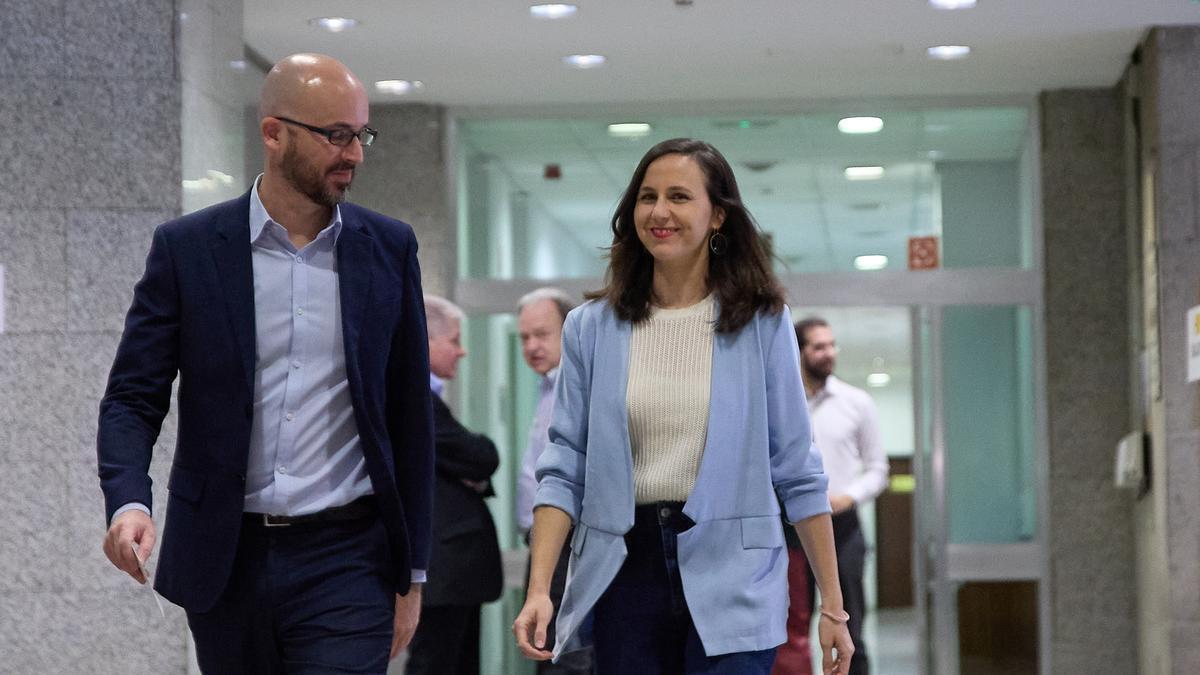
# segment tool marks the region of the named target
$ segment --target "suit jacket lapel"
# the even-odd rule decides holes
[[[343,225],[337,244],[338,280],[347,368],[357,368],[357,359],[359,338],[371,287],[373,266],[373,240],[348,209],[342,208]]]
[[[246,386],[252,390],[256,356],[255,323],[255,308],[253,288],[253,274],[249,236],[249,192],[230,206],[236,210],[216,217],[215,233],[210,240],[210,246],[220,281],[232,330],[241,358]]]

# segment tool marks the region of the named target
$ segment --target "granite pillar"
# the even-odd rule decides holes
[[[0,526],[0,655],[0,673],[162,674],[187,672],[186,626],[182,611],[168,604],[166,618],[160,617],[148,591],[111,566],[100,549],[106,526],[96,466],[95,441],[97,409],[135,282],[140,276],[154,226],[181,213],[185,129],[190,125],[195,137],[221,138],[224,122],[209,115],[186,119],[190,91],[218,91],[215,75],[202,85],[199,59],[237,60],[241,53],[241,0],[104,0],[79,4],[60,0],[10,0],[0,15],[0,178],[0,252],[6,320],[0,339],[0,482],[8,513]],[[166,504],[165,483],[173,447],[174,421],[168,419],[151,464],[156,504]]]
[[[350,197],[351,201],[413,225],[419,244],[419,257],[425,291],[451,298],[457,276],[457,230],[453,207],[452,157],[448,154],[450,123],[444,108],[425,104],[386,104],[372,103],[370,115],[371,123],[380,133],[379,138],[365,153],[364,162],[357,171]]]
[[[1200,398],[1196,383],[1186,382],[1187,336],[1195,328],[1186,324],[1186,311],[1200,302],[1200,157],[1200,27],[1154,28],[1141,46],[1137,93],[1141,101],[1141,162],[1147,207],[1142,226],[1152,228],[1152,246],[1146,255],[1152,258],[1157,303],[1152,303],[1146,318],[1159,366],[1149,416],[1153,455],[1153,480],[1148,498],[1139,508],[1139,595],[1147,599],[1142,612],[1142,671],[1150,674],[1200,672]]]
[[[1137,653],[1131,646],[1136,629],[1136,598],[1133,585],[1135,562],[1131,494],[1113,486],[1113,458],[1116,443],[1129,430],[1129,360],[1126,270],[1124,132],[1121,97],[1116,89],[1046,91],[1040,97],[1044,249],[1047,399],[1050,463],[1047,538],[1050,551],[1051,643],[1049,647],[1051,673],[1135,673]]]

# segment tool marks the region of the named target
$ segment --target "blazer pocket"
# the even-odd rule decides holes
[[[741,524],[742,544],[744,549],[781,547],[785,544],[781,521],[778,515],[771,516],[756,516],[740,518]]]
[[[168,491],[174,496],[191,503],[198,504],[203,494],[206,479],[205,475],[185,468],[175,463],[172,467],[168,482]]]

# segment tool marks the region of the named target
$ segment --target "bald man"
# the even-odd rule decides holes
[[[357,168],[374,138],[364,86],[344,65],[326,55],[296,54],[277,63],[266,77],[261,96],[260,128],[266,159],[264,171],[242,197],[166,223],[156,230],[100,407],[98,442],[99,473],[109,524],[103,547],[111,563],[144,584],[143,563],[153,553],[156,537],[149,465],[178,374],[178,427],[154,589],[186,610],[201,669],[208,673],[384,673],[390,657],[405,647],[415,630],[430,547],[433,461],[433,430],[426,331],[416,241],[409,225],[345,202]]]

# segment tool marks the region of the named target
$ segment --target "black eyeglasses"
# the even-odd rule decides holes
[[[341,147],[346,146],[356,137],[364,147],[372,145],[379,133],[374,129],[367,126],[358,131],[347,129],[329,129],[311,125],[284,117],[274,116],[278,120],[301,127],[310,131],[324,136],[332,145]]]

